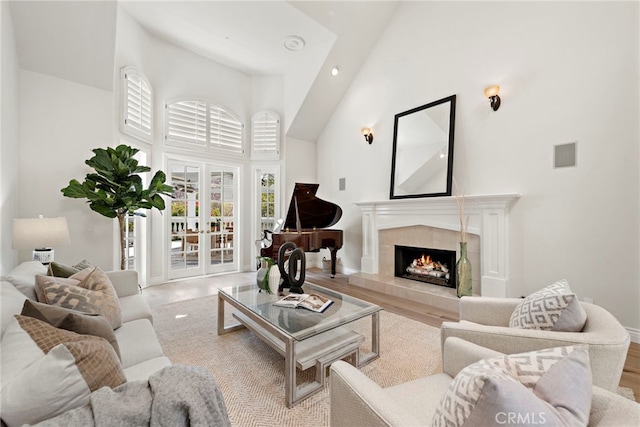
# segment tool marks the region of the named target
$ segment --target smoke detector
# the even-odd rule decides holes
[[[287,50],[293,51],[297,51],[302,50],[305,46],[305,41],[302,37],[294,35],[286,36],[283,42],[284,46]]]

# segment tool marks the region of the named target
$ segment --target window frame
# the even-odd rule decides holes
[[[281,203],[282,195],[283,179],[280,165],[275,163],[256,164],[252,166],[252,201],[251,206],[252,212],[251,217],[251,231],[252,235],[256,236],[256,244],[252,249],[253,258],[260,256],[260,252],[257,244],[263,236],[264,226],[262,221],[261,210],[262,207],[261,198],[262,193],[261,188],[261,178],[263,174],[273,174],[275,182],[274,185],[274,210],[273,214],[274,224],[277,220],[282,218],[282,208]]]

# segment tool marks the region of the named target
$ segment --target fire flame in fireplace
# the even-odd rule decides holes
[[[420,258],[416,259],[416,262],[418,266],[428,266],[432,264],[433,263],[432,258],[428,255],[422,255]]]
[[[407,267],[406,271],[413,274],[433,276],[435,277],[446,278],[448,281],[449,275],[449,270],[446,265],[434,260],[428,255],[422,255],[422,256],[413,260],[411,264]]]

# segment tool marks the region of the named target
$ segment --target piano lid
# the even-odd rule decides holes
[[[342,214],[342,210],[339,206],[316,197],[315,195],[320,184],[315,184],[295,183],[294,190],[291,199],[286,219],[283,227],[292,231],[296,231],[296,201],[297,205],[302,229],[325,228],[329,227],[337,223],[340,219]]]

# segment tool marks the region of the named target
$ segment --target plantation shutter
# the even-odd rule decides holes
[[[210,143],[212,147],[216,147],[237,153],[243,153],[242,140],[242,136],[243,126],[241,122],[221,107],[214,105],[210,105],[209,121],[210,129]]]
[[[251,136],[252,146],[252,156],[255,158],[277,158],[279,154],[280,122],[279,117],[275,112],[266,110],[256,113],[252,118],[252,132]]]
[[[121,129],[123,133],[136,137],[148,142],[152,142],[152,92],[151,87],[146,77],[138,70],[133,67],[124,67],[122,71],[122,97],[123,103],[122,112]]]
[[[207,138],[207,105],[206,101],[200,100],[178,100],[166,104],[165,131],[165,138],[170,141],[178,142],[182,142],[195,145],[206,146]]]
[[[213,104],[205,99],[185,98],[179,98],[167,102],[165,106],[165,140],[169,145],[184,146],[189,148],[200,147],[203,151],[218,150],[223,150],[228,153],[240,154],[244,153],[243,140],[243,134],[244,126],[236,116],[223,108]]]

